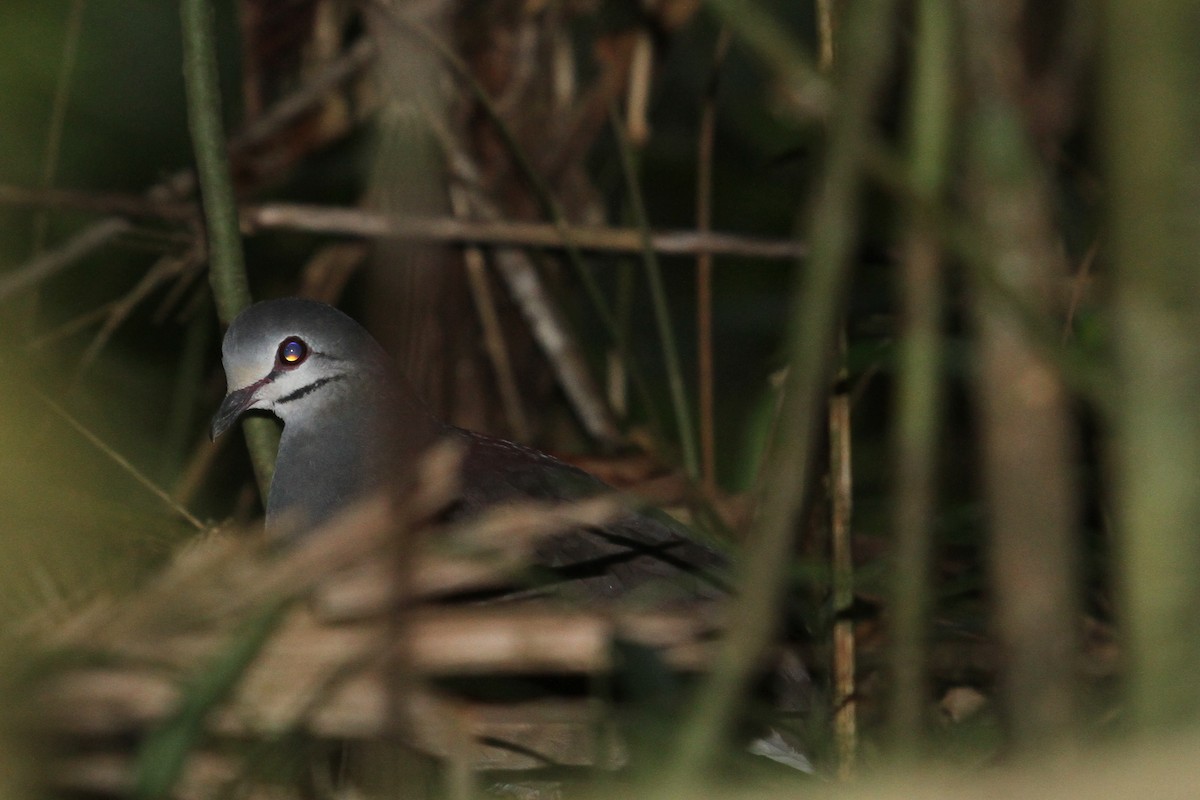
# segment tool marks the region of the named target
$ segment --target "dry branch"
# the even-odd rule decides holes
[[[432,687],[445,678],[493,683],[507,676],[591,676],[615,670],[613,643],[619,639],[654,649],[668,668],[691,673],[703,667],[721,622],[712,603],[672,610],[627,605],[583,609],[521,592],[519,602],[502,593],[486,603],[438,603],[437,597],[517,586],[538,542],[567,530],[610,523],[629,510],[612,496],[561,505],[531,504],[497,508],[473,521],[450,525],[430,524],[456,495],[457,448],[433,451],[415,489],[401,506],[379,497],[336,519],[328,530],[280,553],[257,539],[214,534],[185,549],[159,577],[129,599],[99,601],[42,637],[47,651],[90,653],[103,659],[57,670],[41,680],[31,700],[40,732],[79,742],[82,749],[58,779],[73,787],[107,792],[128,784],[133,767],[127,752],[89,752],[89,744],[157,729],[186,702],[199,665],[215,663],[244,623],[283,598],[297,599],[225,699],[207,712],[208,735],[265,741],[289,731],[336,739],[380,739],[394,735],[398,711],[408,745],[438,758],[463,759],[473,768],[529,768],[552,764],[619,764],[625,757],[594,699],[546,691],[543,698],[479,703]],[[380,567],[396,535],[415,536],[411,585],[395,587],[395,571]],[[209,754],[198,754],[189,766],[177,795],[193,796],[193,779],[231,780]],[[410,674],[399,691],[393,669],[399,658]]]
[[[245,234],[263,230],[287,230],[311,233],[369,238],[403,238],[426,242],[557,249],[565,246],[561,229],[550,223],[494,221],[478,221],[456,218],[411,218],[360,209],[297,204],[243,205],[240,216]],[[193,219],[199,211],[194,203],[113,193],[91,193],[60,189],[38,190],[8,185],[0,186],[0,205],[67,209],[178,222]],[[706,254],[768,260],[791,260],[807,257],[808,249],[803,242],[747,236],[730,233],[680,230],[654,233],[650,238],[656,253],[666,256]],[[585,250],[625,254],[642,253],[641,233],[633,228],[567,226],[566,231],[573,245]]]
[[[563,248],[566,244],[560,227],[547,223],[517,222],[486,222],[449,218],[407,218],[364,210],[290,204],[273,204],[244,210],[242,220],[247,230],[276,229],[354,236],[404,238],[422,241],[547,248]],[[673,231],[653,234],[650,242],[656,252],[663,255],[693,255],[702,251],[717,255],[790,260],[804,257],[808,250],[803,244],[789,240],[770,240],[729,234],[692,231]],[[583,250],[632,254],[644,252],[641,234],[637,229],[569,226],[567,230],[572,245]]]

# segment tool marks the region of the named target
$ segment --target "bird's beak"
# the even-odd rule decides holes
[[[245,410],[251,407],[256,399],[255,392],[261,386],[261,382],[249,385],[243,388],[230,392],[223,400],[212,420],[210,430],[210,437],[213,441],[232,426]]]

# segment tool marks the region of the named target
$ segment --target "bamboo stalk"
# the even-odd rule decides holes
[[[483,333],[484,345],[493,369],[506,421],[518,441],[531,441],[531,429],[517,383],[500,319],[487,275],[487,267],[483,252],[477,247],[467,247],[463,254],[469,285]],[[451,206],[456,217],[463,218],[469,214],[469,200],[452,187],[449,195]]]
[[[830,361],[858,230],[859,189],[876,94],[891,57],[894,0],[865,0],[850,7],[845,24],[845,66],[837,81],[841,94],[833,113],[829,152],[815,210],[808,226],[813,255],[793,294],[788,341],[791,357],[782,413],[755,527],[738,570],[739,593],[731,616],[739,621],[722,644],[711,671],[705,676],[695,705],[680,726],[680,738],[662,781],[678,794],[694,784],[727,734],[755,663],[772,635],[788,571],[795,522],[812,478],[812,459],[818,439],[819,412],[829,385]]]
[[[221,105],[213,16],[210,0],[182,0],[180,8],[183,27],[185,85],[188,99],[188,117],[205,211],[210,263],[210,279],[220,318],[226,324],[250,303],[250,293],[241,246],[236,205],[230,172],[230,165],[223,124],[220,117]]]
[[[1150,730],[1193,724],[1200,715],[1200,684],[1193,679],[1200,656],[1200,635],[1196,623],[1200,550],[1195,543],[1200,524],[1200,418],[1195,409],[1200,390],[1200,276],[1194,260],[1199,249],[1195,182],[1200,156],[1195,133],[1200,123],[1195,91],[1200,75],[1200,63],[1190,31],[1195,21],[1195,4],[1178,0],[1110,0],[1105,5],[1105,118],[1115,288],[1113,342],[1118,370],[1117,399],[1110,417],[1115,435],[1111,456],[1117,484],[1117,507],[1129,670],[1128,695],[1130,714],[1137,729]]]
[[[989,563],[997,633],[1005,659],[1002,683],[1003,704],[1011,745],[1030,757],[1052,742],[1060,746],[1071,738],[1076,714],[1075,665],[1078,655],[1080,601],[1075,426],[1061,377],[1032,341],[1034,337],[1005,301],[996,298],[990,284],[975,283],[971,307],[977,336],[978,367],[973,381],[981,428],[984,494],[990,519]],[[1034,149],[1020,104],[1024,92],[1020,28],[1023,6],[1017,1],[980,0],[963,5],[967,74],[973,93],[967,128],[967,193],[987,270],[1047,328],[1056,329],[1050,314],[1059,307],[1054,293],[1067,273],[1043,168]]]
[[[924,737],[924,718],[929,696],[926,649],[928,610],[930,606],[937,463],[942,400],[941,382],[943,297],[941,259],[937,231],[925,208],[939,201],[946,177],[951,123],[953,29],[950,3],[945,0],[920,0],[916,8],[916,55],[907,127],[914,189],[923,200],[910,216],[898,292],[901,304],[900,368],[896,390],[897,420],[893,433],[895,554],[892,568],[890,621],[892,686],[889,701],[890,738],[894,751],[903,758],[919,755]]]
[[[183,32],[184,74],[188,105],[188,118],[204,204],[209,260],[209,276],[219,317],[225,325],[250,304],[250,292],[241,245],[236,204],[230,171],[229,157],[221,114],[221,102],[213,14],[210,0],[181,0],[180,9]],[[261,495],[265,498],[270,487],[278,438],[277,428],[269,419],[247,418],[242,423]]]

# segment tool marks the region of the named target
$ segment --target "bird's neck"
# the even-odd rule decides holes
[[[408,386],[389,382],[383,390],[377,383],[344,386],[333,400],[286,421],[267,505],[267,530],[272,536],[289,538],[307,533],[372,493],[385,490],[398,491],[409,484],[423,452],[441,435],[445,427],[428,412]]]

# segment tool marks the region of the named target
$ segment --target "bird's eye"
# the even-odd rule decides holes
[[[278,351],[277,358],[280,366],[290,368],[300,365],[307,357],[309,353],[309,348],[300,338],[290,337],[282,342]]]

